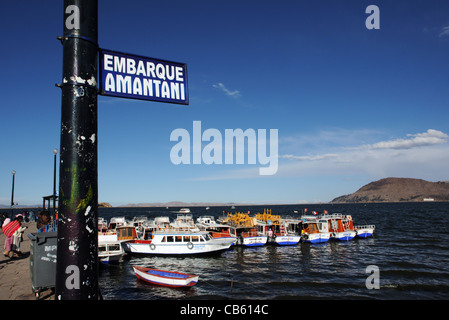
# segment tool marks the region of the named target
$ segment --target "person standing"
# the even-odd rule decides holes
[[[23,220],[23,216],[19,214],[20,215],[17,215],[15,219],[4,226],[2,230],[5,235],[6,239],[5,240],[5,250],[4,255],[7,256],[12,257],[14,253],[12,250],[12,246],[14,237],[14,233],[21,227],[21,224]]]

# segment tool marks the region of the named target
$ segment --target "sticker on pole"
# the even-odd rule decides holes
[[[174,62],[124,53],[101,49],[100,52],[100,95],[109,96],[163,102],[188,105],[187,65],[183,63]]]

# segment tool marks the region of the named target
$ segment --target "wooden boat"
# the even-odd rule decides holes
[[[171,271],[152,269],[144,267],[138,266],[133,266],[133,269],[138,279],[140,279],[144,281],[152,284],[170,287],[190,287],[194,285],[198,282],[199,276],[183,273]]]

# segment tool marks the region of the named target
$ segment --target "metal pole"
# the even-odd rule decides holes
[[[56,173],[57,161],[57,157],[58,149],[54,149],[53,151],[54,155],[54,171],[53,196],[53,209],[55,217],[56,217]]]
[[[61,122],[59,198],[59,211],[55,300],[76,300],[99,299],[97,241],[98,193],[97,146],[97,91],[96,82],[97,74],[98,0],[64,0],[63,26],[64,34],[60,39],[63,45],[63,77],[61,87],[62,91],[61,114]]]
[[[11,215],[13,214],[14,198],[14,193],[15,181],[15,177],[16,171],[13,170],[12,173],[12,185],[11,202]]]

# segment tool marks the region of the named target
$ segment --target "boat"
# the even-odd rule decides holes
[[[126,221],[125,217],[112,217],[109,222],[108,227],[109,230],[114,230],[118,227],[124,226],[128,224],[127,219]]]
[[[103,232],[98,234],[98,255],[99,261],[103,264],[112,264],[121,262],[122,258],[125,254],[125,252],[121,245],[121,241],[119,240],[116,232]]]
[[[361,225],[359,226],[354,226],[355,231],[357,232],[356,236],[361,238],[365,238],[369,237],[373,235],[375,229],[375,225]]]
[[[302,223],[301,238],[303,242],[308,243],[320,243],[327,242],[330,238],[330,232],[328,232],[328,225],[327,220],[322,220],[324,221],[319,220],[317,216],[311,216],[305,215],[301,217]]]
[[[265,209],[263,214],[260,213],[256,214],[257,224],[257,230],[268,237],[267,242],[279,245],[294,245],[298,244],[301,238],[300,235],[293,233],[289,233],[287,229],[287,223],[278,215],[271,215],[271,209]]]
[[[237,240],[237,237],[235,233],[233,233],[233,228],[229,225],[218,223],[215,220],[213,216],[202,216],[197,218],[196,222],[196,226],[202,231],[206,231],[210,233],[214,239],[221,239],[225,240],[234,239],[234,245]]]
[[[162,270],[154,269],[138,266],[133,266],[133,269],[137,277],[137,278],[152,284],[170,287],[190,287],[194,285],[198,282],[199,276],[178,272]]]
[[[126,252],[142,254],[167,255],[186,255],[210,253],[226,250],[236,241],[230,237],[227,241],[220,239],[214,239],[209,232],[199,231],[195,232],[189,231],[181,231],[174,229],[173,230],[159,231],[152,232],[150,239],[136,239],[124,242],[123,245]]]
[[[266,244],[268,240],[268,236],[261,233],[257,231],[256,227],[257,223],[257,219],[254,217],[249,217],[248,213],[238,212],[234,214],[228,213],[227,217],[222,220],[224,224],[227,224],[231,226],[232,234],[235,234],[237,237],[236,245],[249,246],[262,246]]]
[[[344,241],[351,240],[355,237],[357,233],[354,228],[352,221],[352,217],[349,215],[345,216],[340,213],[336,213],[329,215],[325,215],[320,218],[320,222],[327,224],[329,231],[331,235],[330,238],[334,240],[340,240]]]
[[[181,208],[179,211],[179,213],[191,213],[190,209],[188,208]]]

